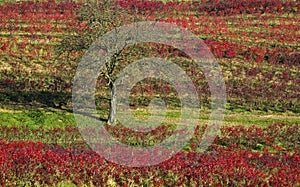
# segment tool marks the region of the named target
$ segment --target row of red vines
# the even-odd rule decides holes
[[[300,5],[299,2],[291,0],[284,1],[276,0],[227,0],[229,1],[213,0],[188,1],[174,2],[170,2],[164,3],[160,1],[148,1],[133,0],[129,1],[123,0],[118,1],[120,6],[129,9],[137,9],[140,11],[148,11],[152,12],[158,10],[168,10],[189,11],[196,11],[205,12],[211,15],[227,15],[249,13],[251,14],[256,13],[272,13],[276,12],[280,13],[287,12],[293,12],[291,13],[299,12]]]
[[[131,168],[118,165],[108,162],[102,157],[88,150],[65,149],[61,147],[54,147],[48,146],[42,143],[24,142],[10,142],[0,141],[0,183],[2,186],[29,185],[34,185],[38,184],[47,185],[54,185],[64,181],[69,181],[76,185],[85,184],[92,184],[96,186],[113,185],[130,186],[130,184],[143,185],[147,185],[152,184],[156,186],[178,186],[182,185],[193,186],[254,186],[295,186],[299,185],[300,179],[300,155],[295,153],[287,153],[289,152],[271,154],[267,151],[260,153],[247,150],[235,150],[231,148],[216,148],[210,153],[201,154],[193,152],[181,152],[177,154],[172,158],[158,165],[149,167],[137,168]],[[143,162],[147,163],[147,157]]]
[[[217,18],[212,26],[209,25],[211,21],[202,17],[198,18],[192,15],[187,18],[176,18],[176,16],[171,18],[163,19],[163,21],[172,22],[178,25],[190,29],[205,39],[205,43],[209,46],[216,57],[221,58],[233,58],[241,56],[247,60],[253,60],[257,62],[267,61],[271,63],[276,63],[278,62],[290,64],[299,64],[299,54],[293,52],[298,49],[296,46],[291,48],[294,44],[299,35],[295,34],[286,35],[266,32],[259,33],[253,32],[253,33],[238,31],[230,31],[228,26],[224,27],[225,21]],[[47,11],[33,17],[31,13],[22,12],[20,7],[11,10],[12,14],[17,14],[20,16],[13,15],[2,20],[3,31],[10,33],[14,31],[21,31],[25,33],[24,37],[31,37],[33,40],[46,38],[51,39],[56,34],[58,38],[60,33],[67,30],[70,31],[85,29],[85,24],[77,24],[75,18],[75,14],[69,12],[76,8],[75,4],[68,5],[62,4],[64,5],[50,5],[56,7],[55,10],[64,10],[64,12],[58,13],[53,13],[48,15]],[[8,41],[3,38],[0,42],[0,46],[1,52],[8,52],[15,56],[13,52],[7,50],[14,47],[16,51],[25,49],[30,42],[19,42],[19,38],[15,40]],[[266,35],[270,44],[266,46],[250,46],[245,44],[247,44],[256,38],[265,38],[261,35]],[[38,24],[23,26],[10,21],[13,16],[15,19],[27,22],[35,18]],[[287,46],[271,47],[275,43],[282,43],[287,44]],[[49,15],[51,20],[54,19],[55,22],[50,24],[41,20],[46,19],[49,23]],[[42,8],[46,5],[42,4],[40,5],[34,5],[34,9]],[[69,20],[68,22],[64,22],[65,26],[60,23],[62,19]],[[13,7],[7,5],[4,9],[5,10]],[[294,25],[294,30],[296,31],[298,26]],[[3,18],[9,14],[2,14]],[[219,40],[215,39],[221,37],[224,39]],[[42,36],[37,33],[43,32]],[[55,14],[54,18],[50,16]],[[23,54],[27,54],[25,50]],[[47,55],[49,59],[50,54]]]

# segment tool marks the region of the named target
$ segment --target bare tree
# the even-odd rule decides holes
[[[125,10],[117,6],[115,1],[109,0],[99,0],[94,1],[90,1],[84,4],[82,8],[78,12],[78,16],[79,24],[87,25],[81,30],[76,30],[69,34],[63,38],[60,44],[57,48],[58,55],[66,58],[68,63],[75,62],[77,64],[81,57],[89,48],[91,44],[104,34],[110,31],[127,23],[141,20],[138,15],[134,7],[130,10]],[[105,67],[100,74],[100,75],[106,79],[107,85],[110,90],[110,111],[108,119],[108,124],[111,125],[115,124],[116,120],[115,118],[116,110],[116,92],[114,84],[114,79],[113,74],[116,70],[116,68],[119,64],[120,60],[124,58],[122,55],[123,50],[128,46],[124,45],[124,47],[120,50],[111,56],[109,60],[105,62]],[[73,54],[76,53],[75,58],[74,59]]]

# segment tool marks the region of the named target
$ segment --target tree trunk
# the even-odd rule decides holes
[[[116,92],[114,84],[111,82],[109,85],[111,94],[110,105],[110,112],[108,122],[109,125],[114,125],[115,123],[116,107]]]

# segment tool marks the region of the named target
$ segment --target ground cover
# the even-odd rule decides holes
[[[198,148],[211,111],[210,93],[204,74],[198,69],[193,67],[193,62],[186,55],[171,47],[148,43],[125,49],[119,70],[123,68],[130,62],[144,56],[167,58],[174,61],[184,69],[196,86],[201,104],[198,125],[192,138],[187,145],[172,158],[158,165],[141,168],[132,168],[115,164],[92,151],[82,138],[77,128],[72,111],[72,89],[73,79],[82,51],[59,54],[61,43],[74,47],[72,40],[65,40],[70,36],[77,37],[89,30],[90,24],[79,20],[76,13],[85,5],[83,1],[72,1],[6,2],[0,4],[0,145],[0,181],[2,186],[197,186],[300,186],[299,154],[300,94],[300,24],[299,3],[295,1],[259,0],[242,1],[234,0],[227,1],[169,2],[132,0],[115,2],[114,6],[133,15],[138,19],[150,21],[164,21],[177,24],[197,34],[211,50],[221,68],[226,86],[227,98],[226,112],[224,123],[212,145],[203,153]],[[167,123],[173,123],[180,115],[178,100],[175,90],[168,84],[150,79],[138,83],[130,92],[131,109],[137,118],[147,118],[150,114],[147,106],[153,98],[162,97],[168,105]],[[133,146],[152,146],[176,131],[173,126],[163,125],[148,133],[138,133],[121,125],[113,127],[106,126],[109,133],[125,144]],[[103,122],[109,117],[109,89],[104,79],[99,77],[95,94],[98,116]],[[150,155],[144,154],[144,163],[154,158]],[[85,41],[75,40],[79,49]],[[164,154],[171,154],[166,150],[157,150]],[[129,16],[125,21],[132,22]],[[113,156],[116,150],[110,150]]]

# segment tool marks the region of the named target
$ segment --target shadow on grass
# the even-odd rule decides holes
[[[0,90],[0,106],[7,109],[14,110],[21,110],[54,112],[61,111],[73,113],[72,102],[72,96],[71,92],[62,92],[40,91],[19,91],[6,89],[4,90]],[[104,103],[101,105],[97,105],[97,111],[108,111],[108,106],[109,99],[99,97],[95,99],[98,100],[97,103]],[[98,116],[94,116],[87,113],[82,113],[82,114],[96,119],[101,119],[99,120],[107,122],[107,119]]]

